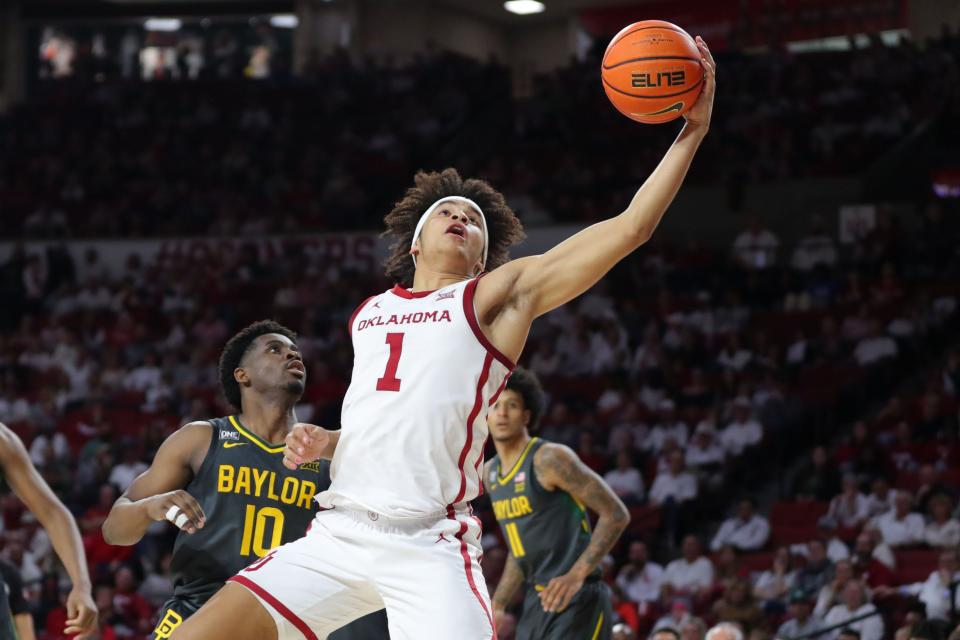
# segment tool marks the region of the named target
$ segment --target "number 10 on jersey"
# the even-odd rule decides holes
[[[272,549],[281,544],[284,521],[284,514],[280,509],[273,507],[265,507],[257,509],[256,505],[248,504],[246,508],[240,554],[242,556],[249,556],[252,552],[258,557],[263,557]],[[266,537],[268,520],[272,520],[272,528],[269,545],[266,544]]]

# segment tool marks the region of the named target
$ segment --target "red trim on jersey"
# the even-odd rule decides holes
[[[425,297],[435,292],[436,290],[414,292],[406,289],[397,284],[390,292],[402,298],[409,299],[420,298]]]
[[[508,358],[492,345],[488,339],[483,333],[478,322],[474,305],[474,296],[477,285],[480,279],[484,274],[472,280],[465,286],[463,304],[465,315],[471,328],[480,344],[495,358],[511,371],[517,366]]]
[[[352,336],[352,327],[357,316],[364,307],[372,300],[378,296],[370,296],[359,305],[353,312],[350,317],[348,324],[348,334]]]
[[[459,520],[460,528],[455,537],[460,541],[460,551],[463,559],[466,576],[470,587],[479,602],[485,613],[491,626],[492,632],[492,640],[497,640],[497,635],[496,626],[484,600],[478,589],[472,573],[472,562],[468,550],[466,541],[462,537],[468,531],[468,523]],[[448,506],[448,518],[456,520],[452,506]]]
[[[494,393],[489,402],[489,406],[495,405],[499,397],[505,388],[512,372],[511,370],[505,377],[498,390]]]
[[[458,468],[460,472],[461,479],[460,488],[456,497],[451,504],[459,503],[464,497],[466,490],[466,475],[464,466],[468,453],[472,446],[473,440],[473,426],[481,410],[483,402],[483,389],[488,378],[493,356],[488,353],[486,357],[478,380],[474,405],[468,417],[466,427],[466,439],[458,460]]]
[[[243,576],[236,575],[227,580],[237,582],[250,590],[264,600],[299,630],[307,640],[318,640],[317,637],[306,623],[261,586]]]
[[[489,436],[485,440],[474,466],[478,481],[479,488],[479,492],[478,496],[482,496],[484,493],[484,484],[481,475],[480,467],[484,459],[484,455]],[[471,512],[472,514],[472,507]]]

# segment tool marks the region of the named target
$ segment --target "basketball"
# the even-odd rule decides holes
[[[608,98],[621,113],[636,121],[651,124],[669,122],[681,116],[695,103],[703,87],[704,71],[701,65],[701,54],[693,38],[682,29],[671,23],[658,20],[647,20],[632,24],[621,30],[610,42],[603,57],[601,73],[603,87]]]

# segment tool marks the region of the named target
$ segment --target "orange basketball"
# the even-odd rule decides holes
[[[620,31],[609,44],[604,55],[601,72],[603,86],[608,98],[621,113],[634,120],[645,123],[662,123],[676,119],[689,109],[696,101],[703,87],[704,71],[701,65],[701,54],[693,38],[682,29],[668,22],[657,20],[648,20],[632,24]]]

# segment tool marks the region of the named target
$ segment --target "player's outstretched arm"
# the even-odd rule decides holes
[[[12,490],[35,516],[49,535],[54,549],[67,571],[73,585],[67,601],[68,617],[65,632],[69,634],[79,634],[77,638],[86,638],[95,631],[97,623],[97,608],[91,596],[91,584],[80,533],[71,514],[55,495],[34,467],[20,438],[4,424],[0,423],[0,465]]]
[[[553,578],[539,595],[544,611],[563,611],[581,587],[584,581],[613,547],[629,523],[630,515],[624,504],[601,478],[584,464],[569,447],[551,443],[543,446],[535,453],[534,468],[539,482],[548,490],[564,490],[599,516],[589,544],[567,574]]]
[[[182,427],[168,438],[160,447],[151,466],[133,481],[129,488],[117,499],[102,527],[104,540],[112,545],[127,546],[135,544],[141,540],[152,521],[163,520],[177,508],[174,523],[183,530],[192,533],[204,526],[205,516],[199,503],[184,489],[208,452],[212,435],[210,422],[193,422]]]
[[[593,225],[575,235],[541,255],[514,260],[493,271],[478,288],[478,311],[486,296],[487,308],[496,309],[505,303],[522,310],[531,320],[563,304],[585,292],[621,260],[649,240],[682,184],[692,160],[709,128],[715,87],[715,64],[706,44],[698,36],[697,41],[706,75],[704,90],[695,105],[685,114],[686,124],[657,167],[640,188],[626,209],[618,216]]]

